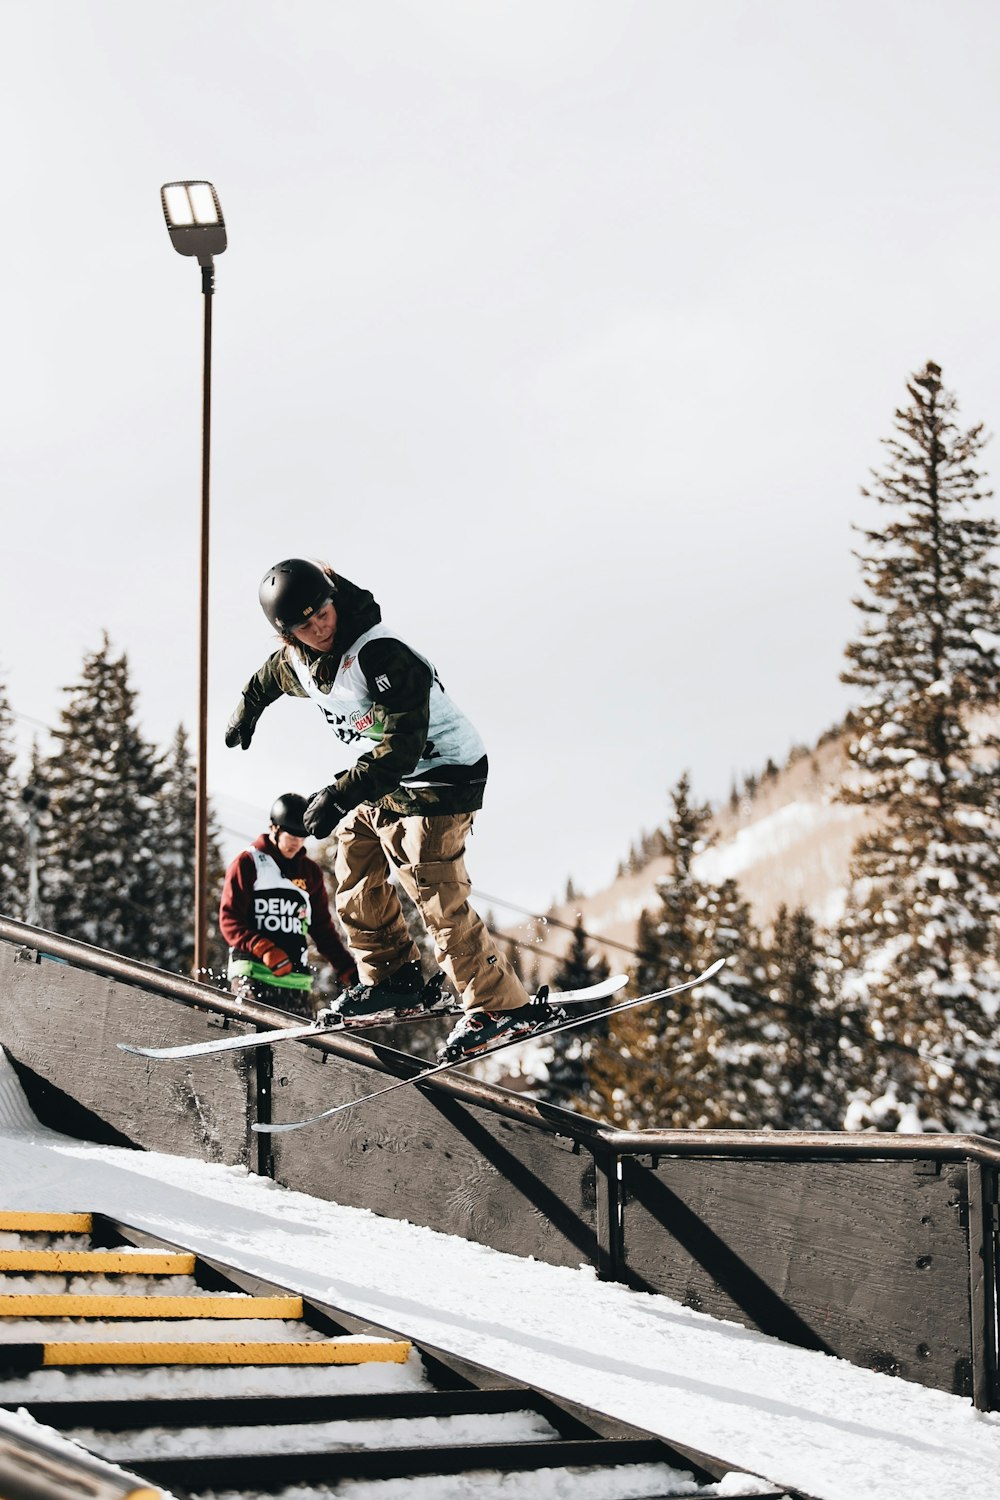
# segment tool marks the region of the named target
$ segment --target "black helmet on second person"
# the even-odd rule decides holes
[[[303,795],[288,793],[278,798],[271,809],[270,818],[271,825],[296,837],[303,838],[308,837],[303,820],[307,800]]]
[[[278,563],[266,572],[259,587],[259,600],[264,613],[274,628],[285,634],[304,624],[335,595],[335,585],[327,573],[316,563],[302,558],[291,558]]]

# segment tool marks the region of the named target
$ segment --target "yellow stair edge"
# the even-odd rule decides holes
[[[0,1210],[0,1230],[31,1232],[55,1232],[88,1233],[92,1232],[92,1215],[88,1213],[58,1213],[26,1212],[14,1210]]]
[[[57,1273],[84,1272],[155,1274],[193,1274],[195,1267],[195,1255],[177,1252],[135,1251],[124,1253],[111,1250],[0,1250],[0,1271],[45,1271]]]
[[[346,1338],[314,1342],[117,1342],[54,1342],[37,1346],[42,1356],[38,1363],[46,1367],[73,1365],[165,1365],[169,1364],[252,1365],[346,1365],[373,1362],[405,1363],[413,1346],[407,1341],[369,1341]],[[3,1347],[0,1343],[0,1363],[3,1356]]]
[[[185,1296],[110,1294],[34,1294],[0,1294],[0,1317],[107,1318],[168,1319],[191,1318],[217,1319],[222,1318],[244,1319],[251,1318],[300,1320],[303,1313],[302,1298],[297,1296],[257,1297],[241,1294],[231,1296],[211,1294]]]

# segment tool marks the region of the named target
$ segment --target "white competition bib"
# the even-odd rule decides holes
[[[360,749],[364,741],[381,742],[385,729],[383,712],[373,699],[358,661],[359,650],[370,640],[381,638],[400,639],[382,624],[377,624],[360,636],[342,658],[330,691],[322,692],[312,677],[307,663],[291,648],[288,654],[298,680],[307,696],[317,704],[329,726],[342,742]],[[432,674],[428,736],[421,758],[414,770],[403,778],[401,784],[410,788],[435,786],[434,767],[450,765],[472,766],[485,755],[485,747],[475,728],[456,706],[441,684],[432,663],[418,652],[413,653],[428,666]]]

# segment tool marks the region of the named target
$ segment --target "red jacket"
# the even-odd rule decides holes
[[[330,964],[340,981],[355,980],[356,964],[334,928],[322,869],[301,850],[290,860],[283,855],[268,835],[261,834],[252,847],[269,855],[285,878],[303,887],[309,898],[311,909],[309,940]],[[256,864],[250,849],[238,855],[227,870],[220,904],[219,925],[223,936],[232,950],[249,954],[251,942],[261,936],[275,937],[259,925],[254,908],[254,895],[256,884]],[[283,946],[280,936],[275,938],[278,946]]]

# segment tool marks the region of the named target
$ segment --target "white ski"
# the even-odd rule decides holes
[[[359,1097],[334,1106],[304,1120],[281,1123],[254,1123],[251,1130],[263,1134],[277,1134],[295,1131],[376,1099],[399,1088],[422,1084],[449,1071],[529,1040],[544,1038],[566,1030],[603,1020],[637,1006],[661,1000],[694,988],[712,978],[726,963],[726,959],[719,959],[702,973],[688,981],[653,993],[628,1000],[581,1017],[564,1020],[532,1032],[503,1040],[474,1054],[428,1067],[409,1077],[401,1079]],[[551,998],[555,1003],[562,1003],[563,997],[554,994]]]
[[[249,1049],[289,1040],[300,1040],[321,1035],[362,1033],[374,1027],[301,1023],[295,1026],[254,1033],[228,1036],[206,1042],[160,1047],[147,1047],[121,1042],[117,1044],[119,1050],[156,1060],[181,1059]],[[605,998],[618,992],[628,983],[627,975],[616,975],[587,987],[548,995],[550,1002],[560,1005],[579,1005]],[[461,1016],[462,1010],[458,1004],[428,1010],[421,1014],[382,1024],[411,1024],[416,1021],[431,1020],[439,1016]]]

